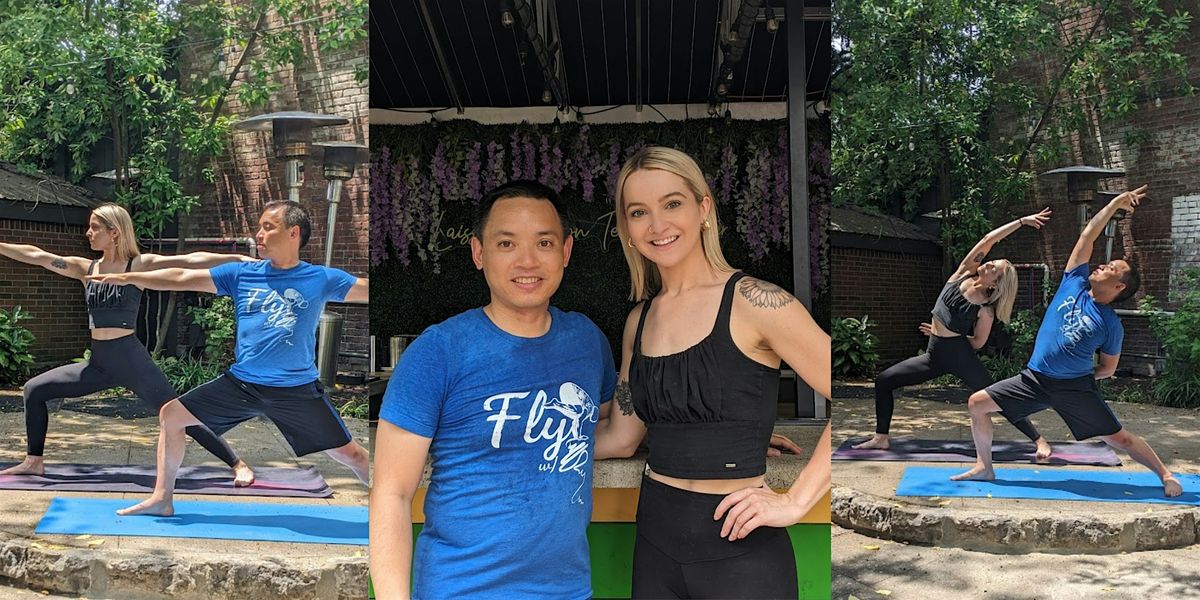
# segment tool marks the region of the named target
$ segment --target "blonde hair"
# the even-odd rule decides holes
[[[129,260],[141,254],[137,244],[137,240],[130,215],[123,207],[112,203],[103,203],[92,210],[92,215],[98,218],[108,229],[117,231],[115,249],[118,260]]]
[[[701,231],[701,243],[706,260],[711,267],[720,272],[731,272],[735,270],[724,257],[719,242],[720,225],[716,203],[706,180],[697,163],[688,155],[676,149],[658,146],[648,146],[640,150],[628,159],[623,165],[616,183],[615,202],[617,230],[631,278],[631,290],[630,299],[636,301],[647,299],[661,287],[661,279],[657,266],[629,244],[630,237],[627,218],[624,208],[624,186],[629,176],[639,170],[648,169],[666,171],[682,178],[698,204],[706,197],[710,199],[711,210],[708,216],[710,227]]]
[[[1001,277],[995,282],[996,292],[996,299],[991,303],[997,319],[1007,324],[1010,321],[1017,291],[1018,283],[1017,272],[1012,263],[1006,260]]]

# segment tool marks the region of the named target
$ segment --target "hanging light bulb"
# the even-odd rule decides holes
[[[724,120],[726,125],[728,125],[732,123],[732,115],[731,110],[727,109],[724,114]]]
[[[773,34],[777,32],[779,28],[779,21],[773,8],[768,6],[766,10],[766,28],[769,33]]]
[[[547,86],[543,91],[542,98],[542,103],[550,103],[553,98],[550,90]]]
[[[514,12],[514,8],[512,0],[500,0],[499,5],[501,13],[501,24],[506,28],[511,28],[515,21],[513,13]]]

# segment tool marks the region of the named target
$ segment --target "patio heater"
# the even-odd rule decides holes
[[[288,192],[288,200],[299,203],[302,180],[302,161],[310,152],[312,128],[346,124],[350,121],[343,117],[300,111],[284,111],[260,115],[237,122],[233,127],[247,131],[271,131],[276,158],[285,161],[284,182]]]
[[[1103,231],[1105,239],[1105,262],[1112,261],[1112,248],[1118,222],[1126,218],[1127,213],[1124,209],[1120,209],[1115,212],[1114,218],[1107,223]],[[1121,192],[1102,191],[1098,191],[1095,196],[1105,204],[1119,196]]]
[[[325,142],[312,144],[324,150],[323,173],[328,182],[326,196],[328,207],[324,262],[325,266],[332,266],[332,250],[338,204],[344,182],[353,176],[356,165],[367,160],[368,146],[349,142]],[[318,327],[318,348],[317,363],[320,379],[325,386],[332,386],[336,380],[338,351],[343,328],[344,318],[339,314],[330,311],[326,308],[320,316]]]
[[[1107,203],[1120,194],[1117,192],[1097,191],[1098,182],[1102,179],[1125,176],[1123,170],[1078,165],[1055,169],[1042,173],[1041,176],[1060,174],[1066,174],[1068,200],[1077,206],[1077,218],[1081,231],[1089,221],[1089,204],[1095,200],[1100,200]],[[1105,237],[1105,262],[1111,261],[1112,246],[1116,228],[1116,222],[1125,218],[1126,212],[1121,210],[1106,224],[1103,233]]]

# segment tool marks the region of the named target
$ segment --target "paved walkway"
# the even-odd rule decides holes
[[[115,498],[116,494],[62,493],[0,490],[6,510],[0,512],[0,584],[28,586],[79,597],[233,599],[360,599],[366,597],[366,548],[357,546],[119,536],[77,540],[73,536],[33,534],[34,528],[55,495]],[[154,465],[158,420],[135,399],[112,400],[98,396],[82,400],[69,400],[50,416],[50,433],[45,450],[48,462],[100,463]],[[228,442],[251,466],[315,466],[335,493],[328,499],[282,498],[240,498],[235,501],[294,504],[366,505],[367,490],[348,469],[319,453],[302,458],[295,457],[276,427],[260,418],[240,425],[225,436]],[[0,462],[15,463],[23,458],[25,437],[20,392],[0,390],[0,437],[7,445],[0,449]],[[189,441],[185,464],[222,464],[196,444]],[[346,424],[359,443],[367,443],[367,422],[350,418]],[[216,500],[215,496],[178,495],[179,500]],[[133,505],[145,494],[120,494]],[[87,544],[102,539],[101,545]]]
[[[834,461],[834,522],[873,536],[912,542],[1010,553],[1052,549],[1058,552],[1091,552],[1108,553],[1156,547],[1182,547],[1200,542],[1200,509],[1176,505],[969,498],[930,499],[893,496],[907,462]],[[1200,411],[1132,404],[1110,404],[1128,429],[1144,437],[1175,473],[1200,473]],[[968,394],[964,388],[911,388],[897,401],[892,433],[896,437],[971,440],[970,425],[964,401]],[[874,431],[873,389],[870,384],[837,385],[833,410],[835,448],[849,437],[864,436]],[[1062,420],[1052,411],[1042,411],[1031,418],[1051,441],[1072,439]],[[1001,417],[996,417],[996,439],[1020,440],[1024,437]],[[1144,469],[1121,452],[1122,470]],[[937,463],[967,469],[971,463]],[[1003,464],[1004,467],[1040,468],[1044,466]]]

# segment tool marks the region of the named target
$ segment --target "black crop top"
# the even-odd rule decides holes
[[[89,281],[85,285],[85,295],[89,318],[89,329],[110,327],[115,328],[136,329],[136,323],[143,291],[135,285],[119,285]],[[92,275],[99,261],[94,260],[89,266],[88,275]],[[125,272],[131,271],[133,259],[131,258],[127,264]]]
[[[967,275],[959,279],[947,283],[939,295],[939,296],[931,313],[949,330],[962,335],[970,334],[978,318],[979,305],[969,302],[963,295],[960,287],[962,282],[972,276]]]
[[[630,368],[631,395],[635,411],[648,428],[649,467],[664,476],[694,479],[730,479],[759,476],[766,472],[766,453],[777,412],[779,369],[768,367],[746,356],[735,344],[730,333],[730,314],[735,284],[746,274],[734,273],[726,284],[715,324],[707,337],[688,349],[666,356],[645,356],[641,354],[641,336],[652,299],[644,303],[637,329]]]

